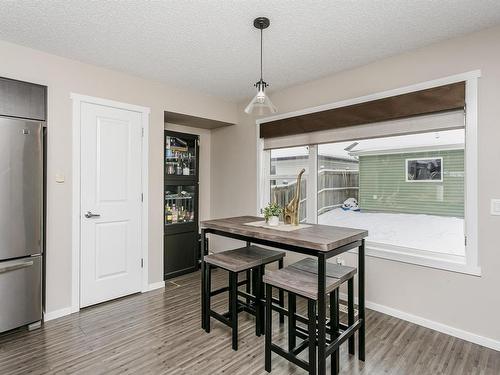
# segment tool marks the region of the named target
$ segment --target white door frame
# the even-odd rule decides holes
[[[80,252],[81,244],[80,237],[81,229],[80,225],[81,221],[81,123],[81,113],[80,111],[82,103],[87,103],[100,105],[137,112],[141,114],[143,134],[142,139],[142,194],[141,225],[141,250],[143,262],[142,273],[142,286],[141,291],[145,292],[149,290],[148,270],[148,188],[149,184],[148,175],[149,149],[148,134],[149,136],[149,126],[150,108],[99,98],[72,93],[71,94],[73,112],[72,127],[73,134],[72,147],[72,263],[72,297],[71,312],[77,312],[80,308]]]

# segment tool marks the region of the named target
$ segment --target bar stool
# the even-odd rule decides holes
[[[272,287],[288,292],[288,351],[272,343],[272,310],[279,311],[283,309],[274,305],[272,299],[266,297],[266,317],[265,368],[267,372],[271,372],[271,352],[274,352],[309,372],[309,374],[316,374],[317,321],[316,316],[316,303],[318,296],[317,259],[307,258],[282,269],[269,272],[264,276],[263,280],[266,285],[266,296],[272,295]],[[326,281],[325,290],[330,300],[330,318],[325,331],[330,334],[330,338],[326,340],[325,357],[331,356],[331,374],[337,374],[339,369],[339,348],[342,343],[349,339],[349,353],[354,354],[354,335],[357,325],[354,321],[354,305],[353,278],[357,271],[356,268],[327,263],[326,268]],[[346,280],[348,284],[348,325],[341,325],[339,321],[339,288]],[[296,296],[307,298],[308,312],[307,317],[296,313]],[[307,348],[309,352],[309,361],[304,361],[297,356]],[[307,324],[307,329],[298,326],[297,322]],[[300,344],[296,345],[297,336],[303,340]]]
[[[206,332],[210,333],[210,317],[214,318],[231,328],[232,332],[232,350],[238,350],[238,313],[244,311],[256,317],[255,333],[259,337],[264,331],[264,290],[262,279],[266,265],[278,261],[278,268],[282,269],[285,252],[266,249],[252,245],[245,247],[204,256],[205,267],[203,276],[205,284],[204,299],[204,318],[204,327]],[[211,291],[211,272],[213,267],[219,267],[229,272],[229,286]],[[211,297],[229,290],[229,312],[220,314],[211,309]],[[278,300],[274,299],[280,306],[284,306],[284,295],[282,291]],[[245,271],[247,276],[245,281],[238,281],[238,274]],[[246,292],[238,290],[238,286],[246,285]],[[284,321],[283,313],[280,317],[280,321]],[[244,297],[245,301],[240,300],[238,296]]]

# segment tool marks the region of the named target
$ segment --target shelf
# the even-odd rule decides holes
[[[191,224],[195,222],[196,221],[188,221],[186,222],[169,223],[164,223],[165,227],[175,226],[185,224]]]

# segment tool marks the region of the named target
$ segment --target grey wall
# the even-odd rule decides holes
[[[477,335],[492,339],[491,343],[500,347],[500,324],[495,324],[500,308],[500,294],[497,289],[500,284],[500,249],[497,235],[500,228],[500,217],[491,216],[489,212],[490,198],[500,198],[500,172],[498,168],[500,157],[500,127],[498,123],[500,116],[500,26],[491,29],[436,44],[408,53],[381,60],[361,67],[270,94],[281,113],[357,97],[477,69],[483,70],[479,85],[479,162],[477,166],[479,177],[479,253],[482,276],[478,277],[370,257],[367,261],[367,300],[391,311],[398,311],[416,319],[433,321],[436,325],[444,325],[463,331],[471,337]],[[256,136],[255,119],[243,114],[244,103],[240,104],[238,126],[215,130],[212,135],[212,217],[219,217],[246,214],[255,214],[257,205],[256,166]],[[226,244],[218,242],[212,243],[218,251]],[[355,260],[348,255],[348,261],[353,264]]]
[[[69,93],[84,94],[144,106],[151,107],[149,145],[149,231],[148,235],[149,251],[149,283],[162,282],[163,248],[163,143],[164,111],[167,110],[230,122],[237,121],[235,105],[190,91],[178,89],[118,72],[59,57],[13,44],[0,41],[0,76],[23,80],[48,86],[48,126],[47,215],[47,312],[63,311],[71,306],[71,271],[72,257],[71,253],[72,167],[72,104]],[[66,182],[61,184],[55,182],[55,174],[65,175]]]

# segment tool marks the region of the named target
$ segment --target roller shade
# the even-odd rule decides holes
[[[402,119],[365,124],[322,131],[311,132],[281,137],[268,138],[264,139],[264,149],[270,149],[336,142],[399,135],[412,134],[431,131],[438,131],[463,128],[465,121],[465,114],[463,109],[427,115],[416,116]]]
[[[460,109],[465,107],[465,81],[451,84],[375,100],[347,106],[276,120],[260,124],[260,137],[266,139],[350,127],[412,117]]]

